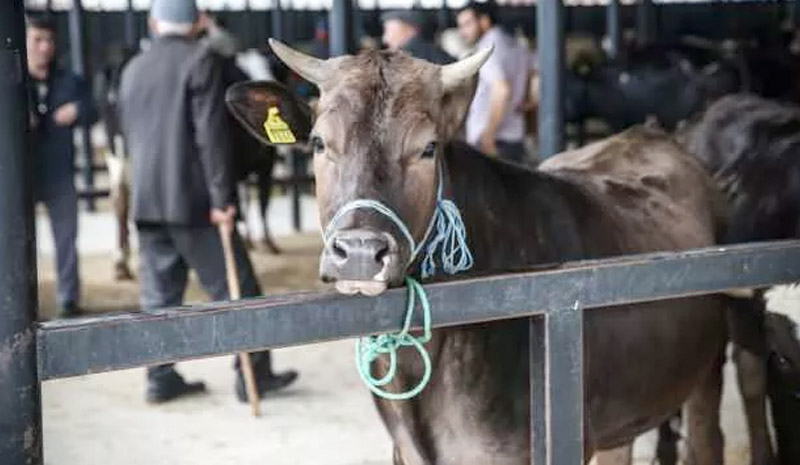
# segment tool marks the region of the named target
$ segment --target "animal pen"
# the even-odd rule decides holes
[[[378,298],[346,297],[331,293],[306,293],[161,310],[150,314],[135,313],[42,323],[36,322],[34,231],[29,162],[26,153],[26,129],[23,0],[0,1],[0,189],[0,419],[0,461],[4,465],[42,465],[41,383],[54,379],[211,356],[330,340],[400,330],[405,312],[405,290],[393,290]],[[583,322],[584,311],[600,311],[607,306],[718,292],[734,288],[767,286],[800,280],[800,241],[786,241],[563,264],[551,268],[426,286],[436,328],[502,319],[529,318],[531,331],[530,368],[532,462],[538,464],[578,465],[583,463],[583,414],[582,410]],[[563,7],[559,1],[541,2],[537,11],[542,65],[542,147],[548,155],[561,149],[561,70],[563,66]],[[332,44],[341,52],[348,50],[348,0],[334,0]]]

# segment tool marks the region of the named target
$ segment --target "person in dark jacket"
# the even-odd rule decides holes
[[[91,124],[97,119],[88,87],[82,78],[55,65],[55,24],[49,16],[28,16],[26,29],[30,119],[31,127],[31,147],[34,160],[34,188],[37,201],[45,204],[50,220],[56,251],[58,290],[57,296],[62,318],[79,314],[80,282],[78,268],[77,236],[78,228],[78,199],[74,181],[74,158],[73,129],[78,125]]]
[[[381,16],[384,30],[382,41],[389,49],[405,51],[415,58],[423,59],[432,63],[443,65],[455,62],[454,58],[449,55],[433,43],[425,39],[422,32],[425,24],[425,19],[421,12],[413,10],[396,10],[385,13]]]
[[[214,300],[229,300],[221,238],[215,226],[224,224],[234,231],[235,204],[223,83],[223,67],[218,56],[198,41],[199,15],[194,0],[153,0],[150,14],[150,25],[155,37],[149,50],[134,58],[123,72],[119,102],[121,123],[133,165],[133,217],[138,229],[140,250],[141,307],[145,311],[181,305],[189,268],[195,270],[203,287]],[[202,382],[187,383],[171,364],[148,368],[147,400],[154,404],[206,389]],[[286,387],[296,379],[297,372],[273,373],[269,351],[251,354],[259,393]],[[243,296],[250,297],[262,294],[241,239],[234,232],[233,243]],[[236,394],[240,401],[247,401],[242,373],[237,364]]]

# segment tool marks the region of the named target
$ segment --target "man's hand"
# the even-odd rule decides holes
[[[496,140],[496,136],[489,132],[484,132],[480,140],[480,148],[483,153],[487,155],[493,156],[497,155],[498,152]]]
[[[78,116],[78,106],[76,102],[71,102],[58,107],[53,114],[53,118],[57,126],[66,127],[73,126],[77,122]]]
[[[215,225],[219,225],[224,224],[231,228],[233,227],[236,213],[236,208],[233,206],[228,206],[224,210],[213,208],[210,213],[210,219],[211,223]]]

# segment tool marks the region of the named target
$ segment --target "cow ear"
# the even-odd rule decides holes
[[[239,122],[255,137],[263,144],[272,146],[291,145],[303,145],[307,143],[313,122],[312,112],[308,105],[301,101],[284,86],[276,82],[258,81],[250,81],[235,84],[228,88],[225,98],[227,107]]]

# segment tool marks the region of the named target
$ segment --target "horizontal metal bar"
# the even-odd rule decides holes
[[[38,341],[40,378],[50,379],[272,347],[290,346],[367,334],[399,330],[405,310],[405,290],[396,289],[376,298],[346,297],[332,293],[300,293],[228,303],[219,303],[164,310],[149,314],[135,313],[75,320],[48,322],[40,325]],[[572,307],[577,300],[583,308],[588,308],[715,292],[731,288],[764,286],[800,280],[800,240],[671,253],[630,256],[611,260],[578,262],[551,269],[426,285],[436,327],[545,314],[547,310]]]

